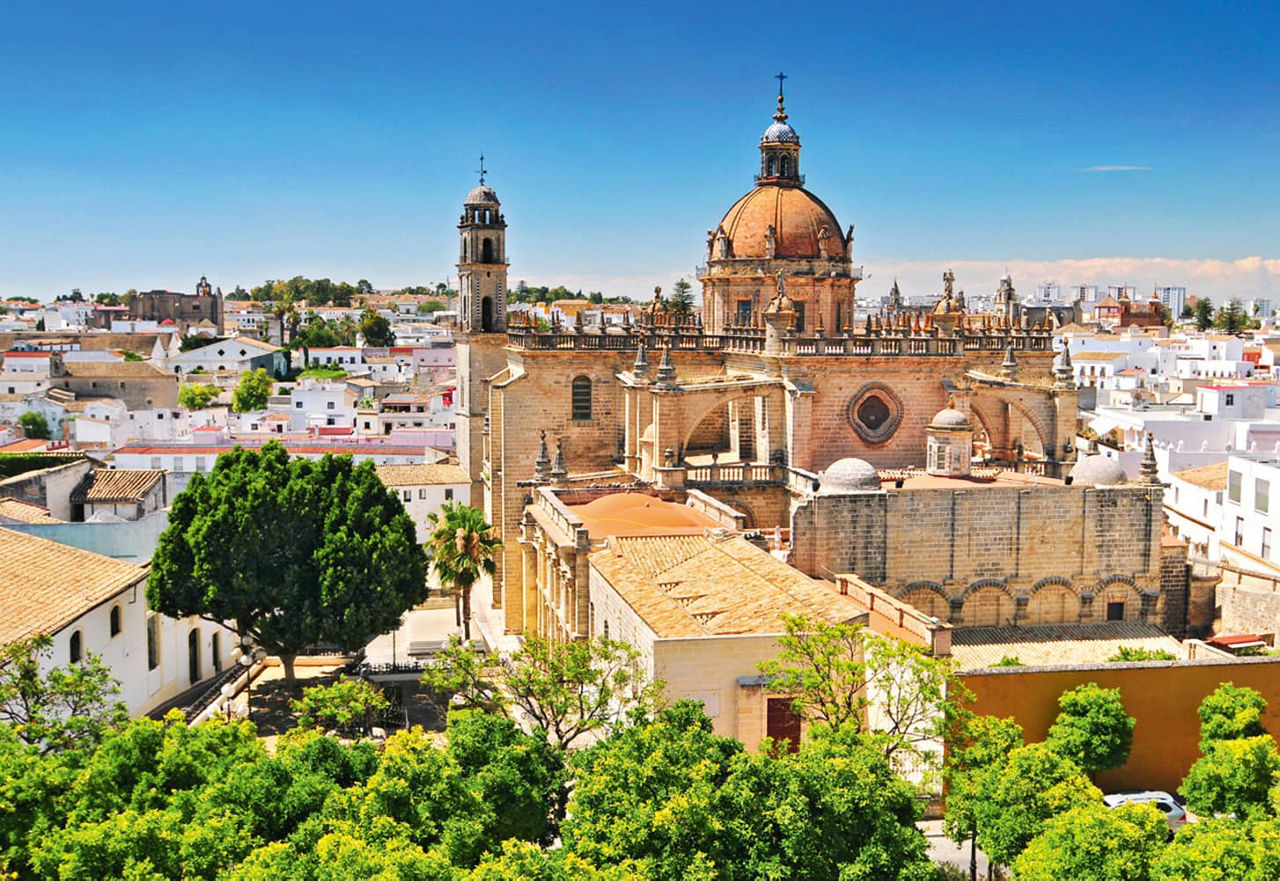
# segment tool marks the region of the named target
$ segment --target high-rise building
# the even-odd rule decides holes
[[[1164,305],[1169,309],[1176,319],[1182,312],[1187,300],[1186,286],[1157,285],[1154,290],[1153,295],[1159,298]]]

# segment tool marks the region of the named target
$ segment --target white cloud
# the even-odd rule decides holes
[[[871,276],[859,286],[859,295],[872,296],[887,292],[896,276],[905,295],[936,292],[942,289],[941,275],[949,268],[955,271],[957,288],[976,293],[993,292],[1007,267],[1020,294],[1031,294],[1039,282],[1054,281],[1065,287],[1075,284],[1127,284],[1136,287],[1140,295],[1148,294],[1155,285],[1185,285],[1190,295],[1207,296],[1219,303],[1233,297],[1280,296],[1280,259],[1253,256],[1234,260],[1115,257],[1051,260],[1012,259],[1007,261],[980,260],[938,261],[881,261],[867,264],[866,271]]]
[[[1088,173],[1132,172],[1147,171],[1151,171],[1152,167],[1148,166],[1134,165],[1096,165],[1081,169],[1081,171]]]

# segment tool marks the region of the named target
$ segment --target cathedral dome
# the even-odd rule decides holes
[[[882,483],[874,466],[864,460],[851,457],[837,460],[820,475],[819,495],[836,495],[857,492],[879,491]]]
[[[1086,456],[1078,461],[1070,473],[1073,484],[1098,487],[1119,485],[1126,482],[1126,476],[1123,468],[1117,460],[1109,458],[1100,454]]]
[[[768,258],[768,227],[773,226],[775,233],[773,257],[820,258],[819,238],[825,226],[827,233],[827,256],[838,256],[843,253],[844,245],[839,223],[830,209],[817,197],[801,187],[768,185],[757,187],[740,198],[728,211],[720,223],[731,243],[731,256],[739,258]]]
[[[481,206],[498,205],[499,201],[495,191],[486,185],[482,184],[472,190],[467,196],[463,205],[476,205]]]
[[[784,121],[775,121],[765,131],[761,139],[762,143],[778,143],[799,144],[798,134],[790,124]]]
[[[969,429],[973,426],[968,415],[963,412],[949,406],[936,414],[930,423],[930,427],[953,429],[961,428]]]

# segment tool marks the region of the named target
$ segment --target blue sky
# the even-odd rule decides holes
[[[690,271],[702,259],[705,231],[752,182],[759,134],[770,120],[779,68],[787,73],[788,110],[805,146],[802,161],[810,185],[857,234],[856,256],[871,277],[859,290],[873,294],[899,274],[908,293],[923,292],[949,264],[969,290],[988,290],[1007,264],[1024,290],[1041,280],[1184,284],[1209,295],[1279,293],[1280,15],[1264,4],[927,4],[562,4],[314,3],[7,3],[0,34],[0,294],[48,296],[68,290],[191,289],[201,273],[225,290],[291,274],[371,281],[379,287],[440,281],[453,272],[457,215],[483,149],[508,218],[512,279],[639,295]]]

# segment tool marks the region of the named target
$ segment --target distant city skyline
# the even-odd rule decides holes
[[[802,140],[808,187],[856,230],[855,261],[866,266],[860,296],[879,297],[897,277],[906,296],[937,290],[947,267],[968,293],[990,294],[1007,266],[1022,296],[1044,281],[1072,284],[1179,285],[1216,301],[1280,295],[1280,179],[1272,153],[1280,128],[1275,55],[1280,23],[1264,4],[1114,8],[1099,2],[1036,11],[920,3],[885,7],[814,6],[780,24],[776,5],[626,9],[566,4],[552,16],[502,2],[470,9],[383,2],[354,13],[330,3],[177,7],[125,2],[69,11],[20,3],[0,40],[0,163],[0,296],[161,288],[189,291],[202,273],[225,291],[297,274],[393,287],[451,280],[457,247],[454,225],[481,151],[508,218],[511,280],[645,298],[703,263],[705,232],[752,183],[758,138],[772,114],[778,69],[787,72],[787,109]]]

